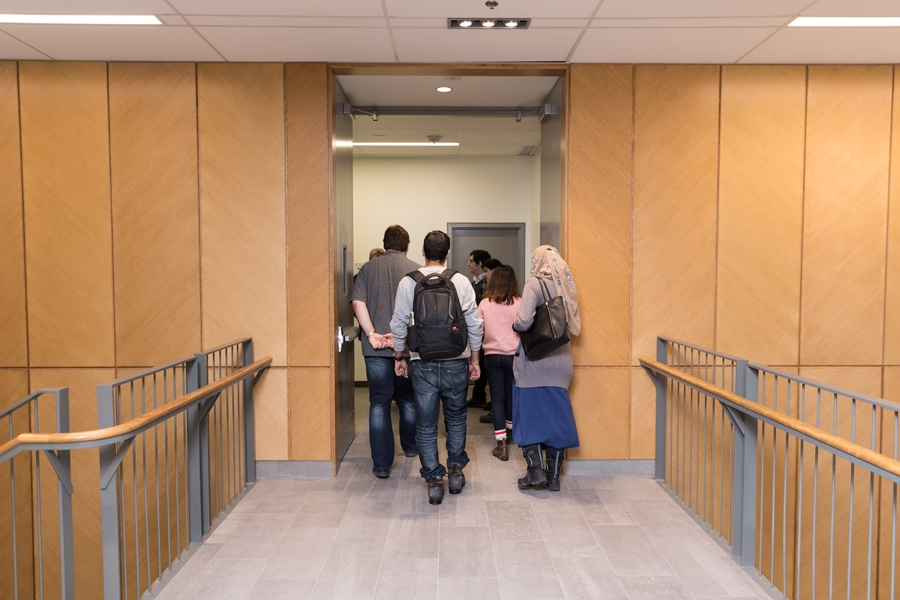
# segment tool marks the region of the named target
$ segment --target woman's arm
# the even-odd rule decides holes
[[[518,316],[512,328],[519,332],[527,331],[533,323],[537,307],[545,301],[538,280],[534,278],[530,278],[526,282],[523,289],[523,294],[520,303]]]

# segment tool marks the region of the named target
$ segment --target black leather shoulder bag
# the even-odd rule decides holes
[[[540,279],[544,300],[543,304],[537,306],[533,324],[526,332],[520,332],[520,337],[526,356],[531,360],[539,360],[554,350],[569,342],[565,304],[561,295],[551,299],[544,279]]]

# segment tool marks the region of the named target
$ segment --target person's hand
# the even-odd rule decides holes
[[[393,349],[393,338],[392,333],[387,333],[382,336],[384,339],[386,344],[385,348],[389,348]]]
[[[404,359],[399,361],[395,361],[394,371],[396,376],[404,377],[409,379],[408,368],[408,363],[406,359]]]
[[[382,349],[392,347],[392,340],[389,338],[390,334],[385,335],[377,333],[373,333],[368,339],[374,350],[375,349]]]
[[[480,375],[480,367],[479,363],[475,362],[469,362],[469,378],[474,381],[479,379]]]

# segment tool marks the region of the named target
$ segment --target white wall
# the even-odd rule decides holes
[[[400,158],[354,157],[354,263],[361,264],[366,262],[370,249],[381,246],[384,231],[390,224],[400,224],[409,232],[411,241],[409,255],[411,260],[424,264],[421,254],[422,241],[428,232],[437,229],[446,231],[448,222],[526,222],[526,250],[529,254],[539,241],[539,232],[533,228],[541,215],[534,213],[535,197],[539,195],[540,160],[527,156],[481,157]],[[365,380],[365,370],[357,343],[356,381]]]

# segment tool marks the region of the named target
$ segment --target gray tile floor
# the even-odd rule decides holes
[[[156,596],[158,600],[182,598],[223,600],[334,599],[617,599],[770,598],[650,477],[564,477],[562,492],[519,491],[514,482],[526,470],[519,448],[505,464],[492,457],[492,427],[478,422],[481,410],[469,410],[467,483],[461,495],[447,495],[441,506],[428,505],[417,459],[397,457],[390,479],[374,479],[368,446],[366,390],[357,390],[357,437],[343,461],[338,477],[331,479],[262,479],[244,496],[199,549]]]

